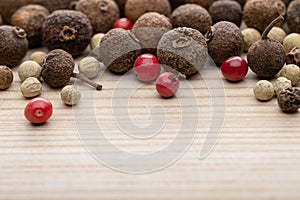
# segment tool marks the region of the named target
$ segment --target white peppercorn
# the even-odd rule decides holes
[[[299,83],[300,79],[300,69],[297,65],[291,64],[284,66],[279,73],[279,76],[284,77],[290,80],[292,85],[292,86],[296,86]]]
[[[94,48],[99,47],[101,41],[105,34],[103,33],[98,33],[94,35],[91,40],[90,45],[91,50],[96,49]]]
[[[13,74],[12,70],[8,67],[4,65],[0,65],[0,90],[4,90],[8,88],[12,84],[13,80]]]
[[[20,89],[24,97],[28,98],[32,98],[40,95],[42,91],[42,85],[38,79],[34,77],[29,77],[22,83]]]
[[[244,51],[247,52],[251,45],[256,42],[260,40],[261,39],[261,35],[259,31],[255,29],[251,28],[247,28],[241,31],[243,37],[244,45]]]
[[[280,77],[278,78],[277,78],[275,82],[273,84],[274,90],[276,95],[278,95],[282,90],[287,88],[292,87],[292,84],[290,80],[284,77]]]
[[[274,39],[278,41],[282,44],[283,44],[284,38],[285,40],[286,35],[285,31],[282,28],[278,27],[273,27],[269,33],[268,36],[270,39]]]
[[[60,94],[60,96],[63,102],[67,105],[72,106],[78,103],[79,102],[81,98],[81,94],[77,87],[74,85],[66,85],[62,90]]]
[[[254,87],[253,90],[255,96],[258,100],[263,101],[268,101],[272,99],[275,95],[274,88],[272,83],[266,80],[262,80],[258,82],[257,82]]]
[[[79,63],[78,64],[78,68],[79,72],[86,76],[86,77],[91,79],[92,78],[96,78],[100,71],[100,64],[98,60],[96,58],[92,57],[87,57],[82,59],[81,59]]]
[[[33,61],[24,61],[20,66],[18,70],[18,74],[21,81],[21,82],[25,81],[28,77],[34,77],[38,79],[40,78],[41,74],[42,68],[37,62]]]
[[[300,34],[298,33],[292,33],[288,35],[287,35],[283,42],[284,49],[286,53],[289,53],[294,47],[299,46],[300,46]]]
[[[36,51],[38,52],[35,52],[31,54],[29,59],[32,61],[33,61],[37,62],[41,67],[43,65],[45,58],[47,55],[46,53],[41,51]]]

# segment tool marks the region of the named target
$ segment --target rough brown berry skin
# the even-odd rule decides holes
[[[163,35],[165,33],[172,29],[172,25],[169,18],[165,17],[165,16],[155,12],[148,12],[150,13],[146,13],[139,18],[135,23],[133,27],[132,31],[139,40],[143,48],[143,52],[148,53],[156,54],[157,46],[159,41]]]
[[[217,23],[212,27],[212,37],[208,43],[208,47],[209,53],[212,58],[217,65],[221,65],[226,59],[232,56],[240,56],[243,51],[243,46],[244,44],[242,34],[239,28],[234,24],[230,22],[222,21]]]
[[[169,17],[171,13],[171,6],[169,0],[150,0],[152,1],[146,0],[127,0],[126,4],[125,5],[125,15],[130,21],[135,22],[139,17],[148,12],[157,12],[166,16]]]
[[[278,105],[284,112],[291,113],[296,112],[300,107],[300,88],[294,88],[290,87],[281,91],[278,96]]]
[[[27,38],[26,37],[26,33],[24,30],[17,27],[16,27],[5,25],[1,26],[0,27],[0,65],[5,65],[9,67],[12,67],[18,65],[25,56],[27,52],[29,47]]]
[[[293,0],[289,5],[287,11],[287,23],[289,28],[291,32],[295,32],[300,33],[300,0]]]
[[[186,0],[186,3],[196,4],[201,6],[207,9],[209,9],[209,8],[215,0]]]
[[[30,4],[25,6],[24,6],[17,10],[13,15],[11,19],[11,23],[13,26],[17,26],[23,29],[24,29],[27,34],[27,40],[28,38],[30,48],[33,48],[38,47],[42,45],[42,38],[41,34],[42,26],[44,22],[47,18],[50,13],[49,13],[48,9],[43,6],[35,4]]]
[[[14,13],[16,10],[25,5],[32,4],[37,4],[41,5],[45,7],[51,12],[52,12],[59,9],[65,9],[69,8],[70,3],[74,1],[75,0],[0,0],[0,12],[5,22],[9,24],[10,22],[11,17]]]
[[[221,1],[216,1],[210,6],[209,11],[210,14],[212,18],[214,24],[221,21],[228,21],[233,23],[240,27],[242,20],[242,9],[241,5],[238,2],[229,0],[225,0]]]
[[[129,31],[120,28],[116,28],[111,30],[102,38],[99,49],[99,54],[105,66],[112,72],[118,74],[123,74],[133,68],[133,65],[137,57],[142,54],[142,48],[140,44],[138,39],[134,35],[134,34]]]
[[[295,64],[300,67],[300,47],[294,47],[286,56],[286,63],[289,64]]]
[[[88,18],[82,13],[77,11],[67,10],[61,10],[55,11],[49,15],[47,19],[44,23],[42,27],[42,37],[44,46],[49,50],[59,49],[63,49],[69,53],[73,56],[77,56],[81,54],[86,48],[89,44],[92,36],[92,27]]]
[[[187,27],[195,29],[199,31],[203,34],[204,34],[209,31],[210,28],[213,22],[211,17],[207,10],[201,6],[194,4],[186,4],[177,8],[172,12],[171,16],[171,20],[174,27]]]
[[[193,75],[197,73],[204,65],[207,59],[208,51],[205,37],[197,30],[191,28],[183,27],[179,27],[181,28],[176,28],[170,31],[163,35],[158,45],[157,56],[161,64],[168,66],[187,76],[188,77]]]
[[[13,81],[13,73],[11,69],[6,66],[2,65],[0,65],[0,90],[4,90],[8,88],[11,84]]]
[[[72,56],[68,53],[65,51],[60,49],[56,49],[51,51],[47,54],[45,62],[43,66],[42,73],[42,77],[46,84],[47,83],[50,87],[55,88],[59,88],[63,87],[69,82],[71,77],[73,76],[73,72],[75,63]]]
[[[79,0],[78,4],[76,6],[76,10],[86,14],[90,21],[92,25],[94,34],[99,33],[105,33],[109,31],[113,26],[116,20],[117,21],[120,17],[120,13],[119,8],[115,1],[111,0]]]
[[[286,7],[284,3],[280,0],[249,0],[251,1],[247,1],[244,7],[243,14],[243,19],[248,27],[250,28],[254,28],[261,32],[265,31],[264,30],[272,21],[274,19],[280,15],[284,16],[286,12]],[[283,23],[281,22],[277,25],[281,26]]]

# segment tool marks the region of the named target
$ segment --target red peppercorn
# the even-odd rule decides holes
[[[247,74],[248,72],[248,65],[246,61],[242,58],[238,56],[233,56],[224,61],[224,62],[221,67],[221,70],[224,77],[228,80],[234,82],[242,80]]]
[[[158,60],[154,55],[150,54],[142,54],[135,60],[134,67],[134,71],[136,74],[138,79],[143,82],[151,82],[155,80],[159,75],[160,74],[161,68],[160,64]]]
[[[170,72],[165,72],[159,76],[156,81],[156,89],[161,96],[167,98],[173,97],[177,91],[179,87],[179,80],[178,76]]]
[[[28,103],[24,110],[24,114],[27,120],[33,123],[34,124],[41,124],[46,122],[52,115],[53,109],[52,104],[49,100],[42,98],[34,98]]]
[[[122,28],[126,30],[131,30],[133,26],[133,24],[129,19],[125,18],[121,18],[117,20],[114,24],[113,28]]]

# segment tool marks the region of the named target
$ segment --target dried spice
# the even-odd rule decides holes
[[[142,48],[140,44],[138,39],[129,31],[120,28],[116,28],[109,31],[102,39],[100,44],[99,53],[100,57],[109,71],[119,74],[123,74],[133,68],[133,65],[137,57],[142,54]]]
[[[71,106],[75,105],[79,102],[81,98],[81,94],[77,87],[74,85],[68,85],[64,87],[60,93],[61,100],[67,105]]]
[[[45,58],[47,54],[45,52],[39,51],[35,51],[37,52],[33,52],[30,56],[29,59],[36,62],[41,66],[42,66],[45,60]]]
[[[18,75],[21,81],[22,82],[26,80],[26,79],[30,77],[34,77],[38,79],[40,78],[41,74],[42,68],[37,62],[33,61],[25,61],[19,66],[18,71]]]
[[[279,79],[278,77],[274,83],[273,82],[274,90],[276,95],[280,95],[279,94],[282,90],[287,88],[292,87],[292,85],[291,80],[288,79],[284,77],[279,77]]]
[[[269,38],[272,39],[278,40],[282,45],[284,40],[285,39],[286,35],[285,31],[282,28],[278,27],[273,27],[270,31],[268,35]]]
[[[48,9],[43,6],[35,4],[29,4],[18,9],[13,15],[11,19],[11,24],[14,26],[20,27],[20,28],[24,29],[27,35],[27,40],[28,38],[30,48],[33,48],[38,47],[42,45],[42,38],[41,34],[42,26],[44,22],[47,18],[50,13],[49,13]]]
[[[289,5],[287,11],[287,19],[286,19],[289,29],[291,32],[295,32],[300,33],[300,0],[293,0]]]
[[[286,57],[284,49],[282,44],[278,41],[273,39],[269,39],[267,36],[269,32],[278,21],[282,21],[283,17],[281,16],[272,21],[266,29],[262,35],[262,39],[252,45],[248,51],[247,58],[250,69],[260,77],[263,78],[271,78],[275,76],[281,69],[284,66],[285,62],[285,57]]]
[[[201,6],[208,10],[211,5],[212,5],[215,0],[186,0],[186,3],[196,4]]]
[[[79,72],[86,76],[88,78],[93,78],[97,77],[100,71],[100,64],[98,60],[96,58],[92,57],[86,57],[82,59],[81,59],[79,63],[78,64],[78,68]]]
[[[295,65],[300,66],[300,47],[295,47],[287,54],[286,59],[286,63],[289,64],[297,64]]]
[[[274,88],[272,83],[266,80],[262,80],[258,82],[254,85],[253,92],[256,98],[257,99],[261,101],[268,101],[272,99],[275,95]]]
[[[244,7],[243,14],[243,19],[248,27],[250,28],[254,28],[261,32],[263,32],[268,25],[269,24],[279,15],[285,16],[286,12],[286,7],[284,3],[280,0],[250,0],[252,1],[247,1]],[[277,25],[281,26],[284,22],[282,21],[277,24]]]
[[[208,42],[208,50],[210,55],[214,61],[217,65],[221,65],[226,59],[232,56],[238,56],[242,53],[244,48],[243,47],[244,43],[242,34],[239,28],[234,24],[230,22],[223,21],[215,24],[211,29],[211,33],[212,37]]]
[[[210,14],[212,18],[214,24],[221,21],[227,21],[231,22],[235,24],[239,27],[241,25],[242,19],[242,8],[240,4],[238,2],[229,0],[225,0],[221,1],[216,1],[210,6],[209,11]]]
[[[284,77],[290,80],[293,87],[294,86],[295,86],[299,84],[300,78],[300,69],[297,65],[291,64],[284,66],[279,73],[279,74],[280,77]]]
[[[289,113],[292,113],[297,111],[300,107],[300,88],[294,88],[290,87],[290,88],[285,89],[280,92],[277,98],[278,102],[278,106],[280,107],[282,111]]]
[[[42,35],[43,43],[48,50],[61,49],[65,50],[73,56],[77,56],[81,54],[86,48],[89,44],[92,36],[92,27],[88,18],[82,13],[77,11],[67,10],[61,10],[55,11],[49,15],[47,19],[44,23],[42,29]]]
[[[26,33],[23,29],[16,27],[5,25],[1,26],[0,27],[0,65],[5,65],[9,67],[12,67],[18,65],[25,56],[27,52],[29,47],[27,38],[26,37]]]
[[[42,85],[38,79],[34,77],[29,77],[21,84],[20,89],[22,93],[25,98],[31,98],[39,96],[42,92]]]
[[[0,90],[4,90],[8,88],[9,86],[10,88],[10,86],[13,81],[13,73],[11,69],[6,66],[2,65],[0,65]]]
[[[119,8],[115,1],[113,0],[79,0],[79,1],[76,6],[76,10],[81,12],[85,14],[89,19],[92,25],[94,34],[99,33],[105,33],[109,31],[113,26],[116,20],[117,21],[120,17],[120,13]]]
[[[300,34],[298,33],[292,33],[288,35],[287,35],[283,42],[284,49],[286,53],[288,53],[295,47],[300,46]]]
[[[155,12],[148,12],[150,13],[146,13],[139,18],[135,23],[133,27],[132,31],[139,40],[143,48],[143,51],[149,53],[156,54],[157,46],[159,41],[163,35],[165,33],[172,29],[172,25],[169,18],[165,17],[165,16]]]
[[[126,4],[125,5],[125,15],[130,21],[135,22],[139,17],[148,12],[156,12],[164,15],[168,17],[170,16],[171,12],[171,6],[169,0],[154,0],[150,1],[146,0],[127,0]]]
[[[261,39],[261,35],[260,32],[255,29],[251,28],[247,28],[241,31],[243,37],[244,45],[244,51],[247,52],[252,44],[253,44]]]
[[[90,49],[92,50],[100,46],[100,43],[105,34],[103,33],[98,33],[94,35],[91,40],[90,45]]]
[[[206,42],[206,39],[198,30],[190,28],[185,27],[181,27],[172,30],[163,35],[158,45],[157,56],[161,64],[172,68],[181,73],[187,76],[191,76],[197,73],[203,67],[206,62],[208,54],[208,50]]]

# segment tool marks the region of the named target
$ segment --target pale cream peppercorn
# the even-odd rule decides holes
[[[254,87],[253,90],[255,96],[258,100],[263,101],[268,101],[272,99],[275,95],[274,88],[272,83],[266,80],[262,80],[258,82],[257,82]]]
[[[300,69],[297,65],[291,64],[287,65],[285,65],[281,70],[279,73],[280,78],[281,77],[284,77],[290,80],[292,85],[293,86],[297,86],[295,85],[299,84],[300,78]]]
[[[28,98],[32,98],[40,95],[42,91],[42,85],[38,79],[34,77],[29,77],[21,84],[20,89],[24,97]]]
[[[286,36],[286,34],[284,30],[282,28],[278,27],[273,27],[269,33],[268,36],[270,39],[274,39],[278,41],[282,44]]]
[[[300,34],[298,33],[292,33],[288,35],[287,35],[283,42],[284,49],[286,53],[289,53],[294,47],[299,46],[300,46]]]
[[[96,49],[94,48],[99,47],[101,41],[105,34],[103,33],[98,33],[94,35],[91,40],[90,45],[91,50]]]
[[[243,37],[244,43],[244,51],[247,52],[251,45],[261,39],[261,35],[259,31],[255,29],[251,28],[247,28],[241,31]]]
[[[277,95],[279,95],[279,93],[283,90],[287,88],[292,87],[292,84],[290,80],[284,77],[281,77],[277,78],[275,82],[273,84],[276,96]]]
[[[22,82],[26,80],[26,79],[30,77],[34,77],[38,79],[40,78],[41,74],[42,68],[37,62],[33,61],[25,61],[19,66],[18,73],[19,77],[21,81]]]
[[[82,59],[81,59],[79,63],[78,64],[78,68],[79,72],[86,76],[86,77],[91,79],[97,77],[100,71],[100,64],[98,60],[96,58],[92,57],[87,57]]]
[[[47,55],[46,53],[41,51],[36,51],[38,52],[35,52],[31,54],[29,59],[36,62],[41,66],[43,65],[45,58]]]
[[[62,90],[60,94],[60,96],[63,102],[67,105],[72,106],[78,103],[79,102],[81,98],[81,94],[77,87],[74,85],[66,85]]]

